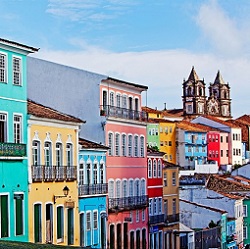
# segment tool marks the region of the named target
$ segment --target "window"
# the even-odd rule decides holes
[[[126,134],[123,134],[122,137],[122,156],[126,156]]]
[[[170,125],[169,132],[172,133],[172,127]]]
[[[139,179],[136,179],[135,182],[135,190],[134,195],[136,196],[140,196],[140,183]]]
[[[161,178],[162,176],[162,164],[160,159],[158,159],[158,178]]]
[[[154,198],[154,205],[153,210],[154,208],[154,214],[157,215],[158,209],[158,202],[157,198]]]
[[[248,216],[247,213],[247,205],[243,205],[243,217],[247,217]]]
[[[62,166],[62,144],[60,143],[56,143],[56,166]]]
[[[159,136],[158,135],[159,133],[158,128],[155,128],[155,135]]]
[[[121,196],[121,181],[120,180],[116,180],[116,187],[115,185],[116,189],[115,188],[116,191],[116,198],[120,198]]]
[[[157,176],[157,163],[155,159],[153,161],[153,177],[156,178]]]
[[[247,239],[247,226],[243,226],[243,239]]]
[[[221,150],[221,157],[223,157],[223,150]]]
[[[115,136],[115,154],[116,156],[120,156],[120,134],[116,133]]]
[[[108,136],[108,142],[109,152],[109,156],[113,156],[113,133],[109,133]]]
[[[21,143],[22,136],[21,138],[21,133],[22,125],[21,127],[22,121],[22,117],[18,115],[14,115],[14,143]]]
[[[172,203],[173,207],[172,205],[173,215],[177,214],[176,213],[176,199],[174,198]]]
[[[0,223],[1,231],[1,238],[5,237],[9,237],[9,215],[8,208],[9,210],[8,203],[8,195],[1,195],[0,198],[0,210],[1,220],[0,218],[1,224]]]
[[[163,185],[166,186],[167,186],[167,172],[164,172],[163,177]]]
[[[87,163],[86,172],[86,184],[89,185],[91,184],[91,164],[89,163]]]
[[[64,211],[62,206],[58,206],[60,207],[57,207],[57,239],[60,239],[62,242],[64,235],[64,215],[63,211]]]
[[[122,95],[118,94],[116,96],[116,105],[119,109],[121,106],[121,96]]]
[[[152,199],[150,197],[149,202],[149,215],[153,215],[152,204]]]
[[[128,138],[128,156],[131,157],[132,157],[132,135],[129,135]]]
[[[151,178],[152,178],[152,163],[151,159],[148,159],[148,177]]]
[[[114,198],[114,181],[113,180],[109,180],[108,185],[108,194],[109,198]]]
[[[168,201],[166,200],[164,200],[164,217],[165,221],[168,215]]]
[[[0,113],[0,142],[6,142],[7,140],[7,115],[2,113]]]
[[[141,196],[145,196],[146,194],[146,183],[145,179],[141,179]]]
[[[169,160],[172,161],[172,155],[169,155]]]
[[[169,146],[172,146],[172,141],[169,141]]]
[[[93,184],[97,184],[98,182],[98,176],[97,178],[98,174],[97,167],[97,163],[95,163],[93,167]]]
[[[40,166],[40,142],[38,141],[33,141],[32,144],[32,165],[35,166]]]
[[[83,185],[84,183],[84,164],[81,158],[79,165],[79,185]]]
[[[159,197],[158,200],[158,214],[162,214],[162,198]]]
[[[137,208],[136,213],[136,222],[139,222],[139,210]]]
[[[52,166],[52,158],[51,147],[51,143],[49,142],[45,142],[44,147],[44,156],[45,158],[44,163],[45,161],[45,166]]]
[[[91,229],[91,213],[89,212],[87,212],[86,217],[86,222],[87,226],[86,227],[89,232]]]
[[[221,143],[223,143],[223,136],[221,136]]]
[[[226,150],[226,157],[230,156],[229,155],[229,150]]]
[[[133,179],[130,179],[129,182],[129,196],[132,197],[133,195],[133,187],[134,189],[133,183]]]
[[[176,172],[172,172],[172,185],[175,186],[176,184]]]
[[[98,229],[98,212],[97,211],[93,211],[93,229]]]
[[[168,127],[165,127],[165,133],[168,134]]]
[[[143,209],[142,212],[142,221],[145,221],[145,209]]]
[[[69,166],[73,166],[73,153],[72,146],[73,148],[72,144],[68,143],[66,145],[66,165]]]
[[[127,197],[128,195],[127,191],[128,193],[127,188],[127,180],[123,180],[122,183],[122,190],[123,194],[122,192],[122,197]]]
[[[24,215],[23,204],[23,196],[24,198],[23,194],[14,194],[15,206],[15,233],[16,235],[20,235],[24,234],[24,218],[23,213]]]
[[[105,182],[105,178],[103,177],[105,177],[104,174],[104,164],[102,163],[100,163],[100,184],[103,184]]]
[[[135,136],[134,139],[134,156],[137,157],[138,157],[138,136]]]
[[[4,54],[0,54],[0,82],[7,82],[7,66],[6,55]]]
[[[21,85],[21,59],[19,58],[13,57],[13,84],[16,85]]]
[[[110,106],[114,106],[114,93],[112,92],[110,92],[110,104],[109,102]]]
[[[228,143],[228,136],[226,136],[226,143]]]
[[[127,98],[125,94],[123,97],[122,95],[122,107],[126,109],[127,109]]]
[[[188,152],[191,152],[192,151],[192,147],[190,146],[188,146]]]
[[[141,136],[140,139],[140,157],[144,157],[145,156],[144,153],[144,149],[145,151],[144,146],[145,140],[143,136]]]

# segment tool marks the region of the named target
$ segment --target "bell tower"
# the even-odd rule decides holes
[[[209,90],[209,97],[207,101],[207,114],[219,116],[227,118],[231,118],[231,106],[230,91],[230,87],[228,83],[225,83],[221,75],[220,71],[218,71],[215,79],[214,83],[210,83]]]
[[[205,114],[206,106],[205,84],[204,79],[200,80],[194,68],[193,66],[189,76],[187,80],[184,79],[183,84],[183,94],[182,98],[183,104],[183,115],[186,116],[200,115]]]

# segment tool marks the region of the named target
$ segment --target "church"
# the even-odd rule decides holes
[[[209,84],[209,96],[206,96],[206,84],[204,79],[200,80],[193,66],[191,72],[187,80],[184,79],[183,84],[183,94],[182,98],[183,104],[183,116],[186,118],[191,118],[202,115],[211,115],[219,118],[226,119],[232,119],[231,112],[230,87],[228,83],[225,83],[221,75],[220,71],[218,71],[216,76],[214,82]]]

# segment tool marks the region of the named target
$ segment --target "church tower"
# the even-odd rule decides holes
[[[230,87],[228,83],[225,83],[221,75],[220,71],[218,71],[215,79],[214,83],[210,83],[209,90],[209,97],[207,101],[207,106],[206,113],[210,115],[213,115],[227,118],[231,118],[231,106],[230,91]]]
[[[183,94],[182,98],[183,102],[183,115],[185,116],[189,116],[200,115],[205,114],[206,107],[206,103],[205,86],[204,79],[200,80],[197,74],[194,69],[194,67],[193,66],[190,74],[187,80],[184,79],[183,84]]]

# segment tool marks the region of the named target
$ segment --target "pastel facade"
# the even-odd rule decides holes
[[[80,226],[80,246],[84,247],[99,248],[107,248],[107,221],[107,195],[106,166],[106,154],[108,147],[80,138],[79,143],[80,147],[79,152],[79,167],[78,176],[79,204]]]
[[[0,210],[0,236],[1,240],[29,241],[28,226],[28,179],[27,168],[28,164],[27,157],[27,100],[27,85],[26,62],[26,56],[30,53],[38,52],[38,49],[8,40],[0,39],[0,173]]]
[[[147,174],[146,143],[146,122],[147,118],[145,113],[141,111],[141,92],[147,90],[147,87],[110,78],[101,82],[101,115],[104,115],[103,126],[106,136],[106,145],[110,148],[107,155],[108,202],[108,247],[113,249],[117,248],[147,248],[148,243],[147,210],[148,200],[146,184]]]
[[[163,167],[163,157],[164,153],[156,151],[152,149],[148,148],[147,152],[148,164],[148,178],[147,182],[149,202],[149,208],[148,212],[149,216],[149,249],[159,248],[163,248],[163,228],[165,224],[165,217],[163,207]]]
[[[58,112],[50,108],[43,106],[32,101],[28,101],[28,105],[29,145],[29,219],[28,223],[29,229],[29,241],[37,243],[48,243],[64,245],[80,245],[79,217],[78,208],[77,172],[78,158],[78,135],[80,126],[84,121]]]
[[[159,150],[160,146],[159,131],[159,124],[157,123],[149,122],[147,125],[147,145],[150,147],[155,147],[153,148],[157,147]]]

